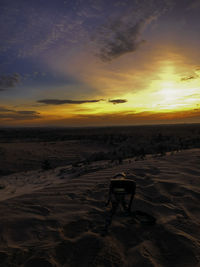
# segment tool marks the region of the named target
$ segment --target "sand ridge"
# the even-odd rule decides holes
[[[193,149],[159,157],[148,157],[144,160],[128,160],[119,165],[107,163],[79,167],[75,169],[69,166],[47,171],[31,171],[2,177],[0,181],[0,208],[1,212],[0,227],[0,260],[1,266],[127,266],[197,266],[200,260],[200,210],[199,206],[200,192],[200,149]],[[109,180],[117,173],[122,171],[126,172],[128,178],[134,180],[137,185],[136,195],[133,204],[133,209],[141,210],[156,216],[157,222],[155,226],[142,225],[129,216],[125,216],[120,209],[114,217],[107,235],[103,235],[106,217],[109,213],[109,208],[104,207],[108,194]]]

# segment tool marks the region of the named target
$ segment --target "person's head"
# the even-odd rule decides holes
[[[121,173],[118,173],[112,178],[116,179],[120,179],[121,180],[126,179],[126,174],[123,172],[119,172]]]

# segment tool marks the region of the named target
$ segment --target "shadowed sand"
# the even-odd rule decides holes
[[[127,267],[138,266],[197,266],[200,259],[200,209],[199,205],[200,193],[200,149],[193,149],[156,158],[149,156],[146,160],[136,161],[132,160],[119,165],[110,165],[106,162],[99,164],[74,168],[68,166],[48,171],[31,171],[2,177],[0,181],[0,208],[1,212],[0,225],[0,266],[41,266],[45,267],[56,266],[123,266]],[[154,226],[143,225],[119,210],[114,217],[108,233],[104,235],[105,221],[110,209],[104,207],[108,192],[109,181],[117,172],[126,172],[128,177],[136,182],[137,186],[136,193],[132,208],[150,213],[156,217],[157,222]]]

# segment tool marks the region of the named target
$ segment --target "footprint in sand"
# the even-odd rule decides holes
[[[42,215],[46,216],[49,215],[50,211],[48,208],[40,206],[41,205],[31,205],[30,208],[33,209],[33,213],[36,214]]]
[[[79,220],[71,222],[72,223],[67,224],[63,227],[63,231],[65,236],[70,238],[74,238],[80,235],[81,233],[86,232],[90,229],[92,228],[92,222],[86,219],[79,219]]]
[[[8,257],[8,255],[6,253],[2,252],[0,252],[0,263],[3,264],[4,264],[6,260]]]
[[[68,193],[66,194],[71,200],[72,198],[72,200],[76,198],[76,194],[72,193]]]
[[[30,259],[26,262],[25,267],[36,267],[34,266],[41,267],[53,267],[53,265],[47,260],[43,258],[33,258],[31,259]]]
[[[106,240],[102,238],[98,235],[94,233],[86,232],[88,233],[83,233],[80,237],[74,240],[65,240],[61,242],[55,248],[55,257],[57,262],[59,262],[60,266],[114,266],[116,267],[125,266],[122,252],[120,247],[119,247],[111,240]]]

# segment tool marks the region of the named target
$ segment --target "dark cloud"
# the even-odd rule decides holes
[[[21,79],[21,76],[17,73],[13,73],[15,74],[7,75],[1,75],[0,78],[0,91],[1,91],[11,88],[15,87],[16,85],[20,83]]]
[[[39,113],[35,111],[16,111],[15,110],[16,114],[20,114],[25,115],[35,116],[39,115]]]
[[[10,112],[11,111],[12,113],[12,110],[2,107],[0,107],[0,112]]]
[[[19,110],[9,109],[2,107],[0,107],[0,119],[17,120],[24,120],[28,119],[29,120],[33,119],[40,118],[40,113],[36,111],[25,110],[23,111]]]
[[[70,104],[79,104],[90,103],[94,103],[98,102],[103,101],[103,99],[95,100],[67,100],[51,99],[42,99],[44,100],[39,100],[36,102],[45,104],[50,105],[55,105]]]
[[[197,75],[193,75],[189,76],[181,78],[181,81],[186,81],[196,79],[200,76]]]
[[[102,101],[104,101],[104,99],[94,100],[67,100],[51,99],[41,99],[43,100],[39,100],[36,102],[45,104],[50,105],[55,105],[72,104],[77,104],[92,103],[96,103]],[[115,104],[127,103],[126,102],[128,101],[125,99],[115,99],[111,100],[108,100],[108,102]]]
[[[165,0],[161,1],[157,0],[142,0],[140,1],[134,0],[130,1],[120,1],[121,9],[120,7],[118,15],[113,15],[111,14],[110,18],[97,32],[96,38],[94,38],[98,44],[98,52],[96,53],[99,58],[104,61],[110,61],[123,55],[127,53],[134,52],[143,44],[146,42],[142,37],[142,35],[147,26],[156,20],[168,10],[172,8],[173,4],[173,0]]]
[[[195,1],[190,1],[189,5],[187,9],[190,10],[200,8],[200,1],[198,0],[193,0]]]
[[[125,99],[115,99],[107,101],[114,104],[116,104],[126,103],[128,101]]]
[[[103,61],[109,61],[122,55],[126,53],[128,53],[136,51],[145,41],[141,39],[141,33],[144,28],[146,24],[146,20],[142,20],[135,23],[137,24],[131,25],[124,25],[121,21],[115,22],[106,30],[103,38],[101,47],[99,52],[98,55]],[[106,33],[107,31],[108,33],[107,35]]]
[[[36,102],[48,105],[55,105],[72,104],[79,104],[92,103],[96,103],[101,101],[105,101],[104,99],[92,100],[67,100],[51,99],[41,99],[43,100],[39,100]],[[115,104],[127,103],[126,102],[128,101],[125,99],[111,99],[113,100],[108,100],[108,102]]]

